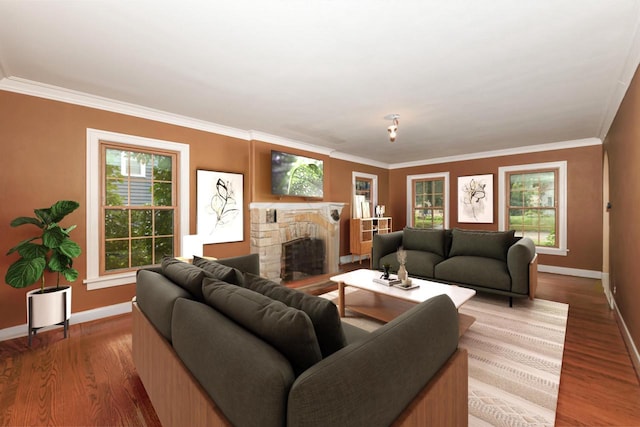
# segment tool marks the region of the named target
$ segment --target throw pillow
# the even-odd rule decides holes
[[[337,308],[334,303],[326,299],[304,293],[273,282],[269,280],[253,274],[245,273],[242,286],[281,302],[291,307],[304,311],[311,319],[323,357],[326,357],[343,348],[346,344],[346,340]]]
[[[161,266],[163,275],[168,278],[179,286],[186,290],[199,300],[203,301],[202,286],[202,281],[205,275],[204,270],[188,263],[183,262],[171,257],[165,256],[162,260]]]
[[[219,263],[213,260],[210,260],[196,256],[193,256],[193,265],[203,269],[214,277],[225,282],[237,285],[241,283],[242,273],[231,267]]]
[[[203,285],[203,290],[205,302],[237,323],[267,342],[283,354],[290,362],[297,376],[322,359],[320,350],[311,320],[304,312],[287,306],[283,303],[272,299],[251,290],[222,282],[213,278],[205,278]]]
[[[408,227],[403,230],[402,246],[406,250],[413,250],[431,252],[444,257],[444,230],[417,229]]]
[[[501,232],[483,231],[477,231],[454,229],[452,233],[453,238],[449,257],[458,256],[471,256],[486,257],[506,261],[508,250],[514,240],[515,230]]]

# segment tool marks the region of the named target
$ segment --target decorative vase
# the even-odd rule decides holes
[[[407,279],[408,277],[408,273],[406,269],[404,264],[400,264],[397,274],[399,280],[404,283]]]

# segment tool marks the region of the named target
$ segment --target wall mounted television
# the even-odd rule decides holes
[[[283,196],[295,196],[313,198],[323,198],[323,161],[295,154],[272,150],[271,153],[271,180],[272,194]]]

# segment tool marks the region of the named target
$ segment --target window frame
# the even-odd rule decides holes
[[[406,182],[406,202],[407,200],[406,209],[406,222],[407,226],[412,227],[414,226],[413,218],[414,219],[413,213],[414,181],[423,180],[437,180],[444,179],[443,191],[444,219],[443,228],[447,230],[450,226],[450,172],[441,172],[436,173],[413,175],[408,175]]]
[[[509,189],[507,182],[507,175],[513,173],[534,173],[540,171],[548,171],[552,170],[557,171],[557,181],[555,185],[557,193],[556,205],[557,213],[556,226],[557,230],[556,239],[557,247],[536,246],[536,252],[540,254],[567,256],[569,250],[567,247],[567,161],[559,161],[555,162],[551,162],[500,167],[498,170],[499,189],[498,201],[499,211],[498,220],[499,230],[507,231],[507,222],[508,198],[507,194]]]
[[[99,273],[101,276],[122,273],[129,271],[136,271],[141,268],[146,268],[154,264],[123,268],[116,271],[106,271],[105,248],[107,241],[127,241],[130,245],[141,237],[130,236],[126,238],[108,239],[105,235],[106,227],[105,211],[114,209],[119,210],[123,209],[129,212],[128,216],[133,215],[134,211],[150,210],[154,212],[171,210],[175,213],[179,212],[177,194],[178,162],[179,152],[156,149],[151,149],[117,143],[111,141],[101,140],[100,145],[101,160],[100,164],[101,172],[100,222],[99,226],[101,242],[100,267]],[[147,182],[151,185],[163,181],[153,178],[153,162],[150,163],[150,170],[149,179],[141,179],[146,177],[146,164],[124,155],[127,152],[134,152],[143,153],[153,156],[163,156],[172,158],[171,182],[172,205],[168,206],[157,205],[153,203],[149,205],[132,204],[133,196],[132,188],[135,183]],[[107,150],[121,150],[120,178],[127,181],[128,203],[122,206],[116,206],[108,205],[105,197],[106,183],[108,179],[106,175]],[[172,236],[174,243],[174,254],[178,244],[179,234],[175,234],[178,229],[178,219],[174,214],[173,221],[173,231]],[[144,165],[140,173],[132,173],[124,175],[134,162],[139,165]],[[154,235],[144,237],[161,238],[163,237]],[[129,252],[129,262],[131,262],[131,252]],[[127,160],[126,164],[122,163],[123,158]],[[155,195],[151,194],[152,200]]]
[[[172,151],[178,153],[177,164],[176,204],[178,211],[177,230],[175,230],[174,252],[179,254],[182,238],[189,231],[190,181],[190,175],[189,144],[167,141],[87,128],[87,156],[86,160],[87,174],[86,197],[86,246],[87,278],[82,282],[87,285],[87,290],[93,290],[135,283],[136,270],[119,273],[100,274],[100,244],[102,235],[100,231],[101,199],[101,184],[102,170],[100,162],[101,156],[101,141],[110,142],[149,150]]]

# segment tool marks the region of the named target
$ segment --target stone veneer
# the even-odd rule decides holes
[[[249,207],[251,222],[250,240],[252,253],[258,253],[260,257],[260,275],[280,283],[282,244],[294,239],[305,237],[322,239],[325,243],[325,273],[337,273],[339,269],[340,223],[340,215],[345,203],[317,202],[313,203],[251,203]],[[275,210],[276,222],[268,222],[268,213],[272,215]]]

